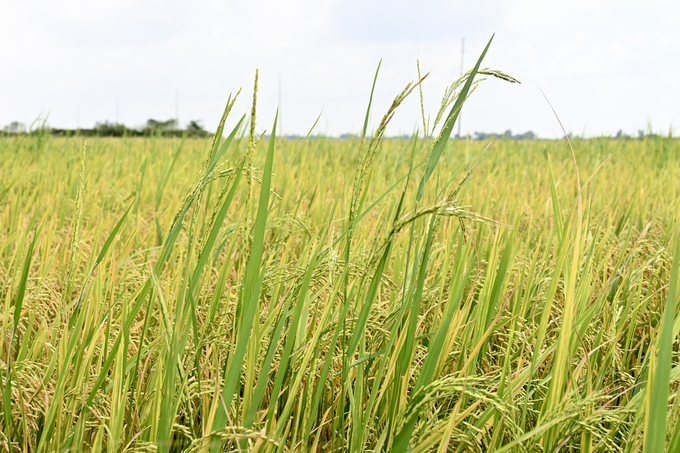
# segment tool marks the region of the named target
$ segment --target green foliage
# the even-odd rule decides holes
[[[100,123],[96,123],[94,129],[98,135],[104,137],[108,136],[115,137],[121,137],[125,135],[127,131],[127,129],[124,124],[118,123],[112,123],[105,121]]]

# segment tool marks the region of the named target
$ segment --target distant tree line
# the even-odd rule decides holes
[[[618,139],[631,139],[635,138],[639,139],[650,138],[659,138],[663,136],[652,132],[650,127],[650,129],[646,131],[641,129],[638,130],[637,138],[625,133],[620,129],[617,133],[613,138]],[[668,136],[670,137],[673,131],[670,131]]]
[[[189,121],[185,128],[181,128],[175,118],[164,121],[149,118],[142,127],[129,128],[123,123],[105,121],[96,123],[94,127],[89,129],[66,129],[52,128],[46,124],[46,119],[40,118],[27,128],[25,124],[15,120],[0,130],[0,134],[9,135],[34,134],[49,134],[59,136],[70,136],[129,137],[157,136],[174,137],[205,137],[212,134],[205,130],[200,120]],[[498,139],[521,140],[534,140],[539,138],[533,131],[528,131],[521,134],[512,134],[512,130],[507,130],[503,133],[474,132],[474,137],[468,136],[454,136],[457,139],[493,140]],[[649,130],[638,130],[637,138],[629,135],[620,130],[610,138],[622,140],[631,139],[641,139],[662,137]],[[307,137],[311,139],[320,138],[346,140],[359,140],[360,136],[353,133],[345,133],[336,138],[323,135],[314,135]],[[289,134],[284,137],[289,140],[303,140],[306,136]],[[408,140],[412,138],[408,133],[387,138]],[[569,138],[575,137],[570,133]],[[265,138],[270,136],[266,133]]]
[[[180,137],[184,136],[197,137],[205,137],[211,134],[202,127],[201,120],[191,120],[184,129],[180,128],[176,119],[171,119],[163,121],[148,119],[143,127],[131,128],[122,123],[112,122],[107,121],[97,122],[93,128],[71,129],[66,129],[54,128],[47,126],[44,122],[37,128],[31,128],[28,131],[24,124],[17,121],[11,123],[3,128],[2,132],[10,135],[35,133],[39,129],[41,133],[47,133],[58,136],[71,136],[75,135],[86,136],[114,137],[135,136],[172,136]]]
[[[494,133],[474,132],[475,138],[477,140],[500,139],[523,140],[534,140],[538,137],[531,130],[521,134],[517,134],[513,135],[511,130],[507,130],[501,134]]]

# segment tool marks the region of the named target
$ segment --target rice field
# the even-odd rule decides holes
[[[55,138],[39,134],[0,137],[0,375],[3,390],[0,443],[4,451],[47,451],[480,452],[680,452],[680,372],[678,291],[680,250],[680,143],[676,138],[470,141],[448,139],[478,66],[448,92],[440,120],[410,140],[384,138],[385,126],[405,95],[418,96],[417,83],[401,93],[376,130],[348,141],[316,136],[301,140],[277,139],[275,123],[266,138],[255,135],[256,103],[239,121],[230,100],[215,138]]]

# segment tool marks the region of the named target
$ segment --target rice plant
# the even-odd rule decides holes
[[[243,115],[229,131],[235,96],[229,99],[214,138],[105,138],[0,136],[0,379],[2,386],[0,444],[5,451],[241,451],[634,452],[680,451],[679,263],[680,259],[680,145],[674,137],[479,142],[449,139],[459,113],[484,76],[518,82],[504,73],[482,67],[486,49],[473,69],[445,91],[437,116],[409,141],[385,138],[385,130],[396,109],[427,77],[420,77],[398,94],[373,134],[368,131],[369,103],[361,136],[348,141],[310,135],[306,140],[277,139],[275,121],[268,136],[256,136],[257,77],[250,116]]]

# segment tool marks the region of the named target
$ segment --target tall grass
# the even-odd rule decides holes
[[[403,99],[424,81],[419,79],[400,93],[371,137],[366,122],[362,139],[342,141],[320,137],[299,141],[276,138],[276,123],[269,138],[255,137],[256,95],[249,120],[231,121],[232,97],[213,140],[166,138],[88,139],[87,149],[81,138],[0,137],[0,285],[3,308],[0,329],[2,400],[0,445],[8,451],[441,451],[677,451],[680,446],[678,263],[680,259],[680,146],[675,138],[575,140],[573,154],[564,140],[486,143],[448,139],[459,111],[483,74],[514,80],[499,72],[482,69],[481,59],[474,69],[448,89],[432,127],[410,141],[385,139],[385,127]]]

